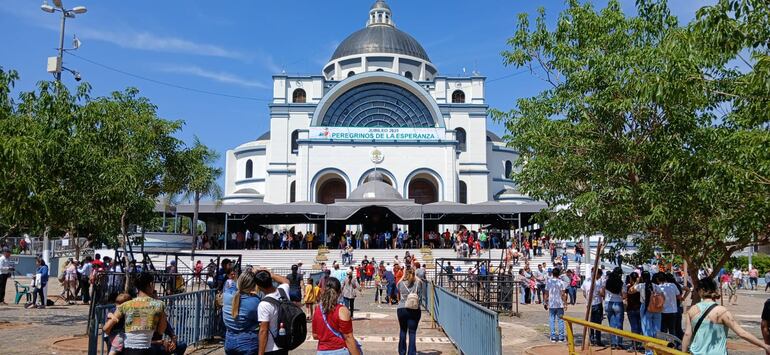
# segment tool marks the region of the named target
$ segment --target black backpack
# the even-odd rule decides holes
[[[291,301],[283,289],[278,288],[280,295],[280,301],[270,297],[266,297],[261,300],[271,303],[277,310],[277,322],[279,326],[278,332],[280,332],[280,324],[283,323],[285,331],[285,335],[275,334],[271,334],[275,343],[279,348],[287,350],[293,350],[300,346],[306,339],[307,335],[307,325],[306,316],[302,309]]]

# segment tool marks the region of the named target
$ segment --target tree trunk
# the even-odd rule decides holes
[[[700,294],[696,290],[699,283],[698,274],[700,268],[688,265],[688,269],[687,271],[691,279],[693,284],[692,288],[691,297],[692,302],[691,305],[697,304],[700,300]]]
[[[199,192],[195,192],[194,197],[194,212],[193,217],[191,222],[191,226],[192,244],[191,249],[194,254],[194,250],[195,252],[197,241],[197,225],[199,214],[199,205],[201,196]]]
[[[129,242],[127,232],[128,228],[127,221],[127,211],[124,210],[121,216],[121,232],[123,239],[123,260],[125,260],[125,263],[123,263],[123,271],[125,275],[124,292],[129,293],[130,288],[129,275],[130,277],[129,269],[127,263],[128,262],[127,255],[128,255],[127,248]],[[116,262],[119,260],[115,260]]]
[[[75,256],[74,260],[79,262],[80,258],[80,246],[77,242],[76,231],[76,227],[75,229],[74,224],[70,223],[70,246],[75,248]]]

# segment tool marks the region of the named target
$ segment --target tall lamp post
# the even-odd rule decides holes
[[[46,1],[41,5],[41,10],[47,13],[61,12],[61,26],[58,52],[57,57],[48,57],[48,72],[55,74],[55,78],[57,82],[61,82],[61,75],[62,69],[66,70],[73,74],[76,81],[80,81],[81,78],[79,73],[70,69],[63,67],[63,55],[65,50],[64,46],[65,24],[67,18],[74,18],[76,14],[83,14],[87,12],[86,6],[77,6],[71,9],[66,9],[60,0],[53,0],[54,7]],[[50,265],[50,245],[48,237],[48,233],[44,233],[43,248],[43,258],[47,265]],[[73,41],[73,49],[79,48],[79,42],[76,37]]]
[[[67,10],[63,5],[61,0],[53,0],[53,6],[46,1],[41,6],[41,10],[47,13],[61,12],[61,20],[59,46],[57,49],[57,56],[48,58],[48,72],[53,73],[57,82],[61,82],[61,76],[62,70],[66,70],[73,74],[76,81],[80,81],[81,78],[79,73],[63,66],[63,55],[65,51],[64,43],[66,18],[75,18],[75,14],[83,14],[87,12],[86,6],[77,6]],[[73,41],[73,49],[77,49],[79,45],[79,41],[75,38]]]

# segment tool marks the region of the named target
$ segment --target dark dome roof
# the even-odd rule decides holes
[[[384,182],[375,180],[364,183],[350,193],[348,200],[403,200],[402,195],[390,185]]]
[[[390,53],[408,55],[430,61],[426,52],[416,39],[406,33],[388,25],[377,25],[370,26],[355,32],[342,41],[333,54],[331,60],[351,55],[371,53]]]

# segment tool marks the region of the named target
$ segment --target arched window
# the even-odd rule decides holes
[[[375,71],[381,72],[385,71],[381,68],[380,68]]]
[[[458,202],[460,203],[467,204],[467,184],[463,181],[459,181],[459,191]]]
[[[507,179],[511,179],[512,171],[512,163],[510,160],[506,160],[505,163],[505,174],[504,178]]]
[[[411,79],[413,78],[413,74],[409,71],[406,71],[405,74],[404,74],[406,78]]]
[[[294,130],[291,134],[291,150],[292,154],[297,154],[298,152],[298,130]]]
[[[354,71],[349,71],[347,75],[347,77],[350,77],[356,74],[355,73]]]
[[[452,94],[452,103],[465,103],[465,95],[463,91],[461,90],[455,90]]]
[[[456,128],[455,131],[456,131],[455,135],[458,142],[458,149],[463,152],[466,151],[466,131],[462,128]]]
[[[295,89],[293,93],[292,98],[292,102],[295,103],[306,103],[306,93],[304,89]]]
[[[296,201],[296,181],[292,181],[290,185],[290,191],[289,202],[293,203],[294,202]]]
[[[245,174],[245,178],[248,179],[253,177],[253,163],[251,159],[248,159],[246,163]]]

